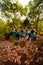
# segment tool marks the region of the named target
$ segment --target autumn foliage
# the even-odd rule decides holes
[[[43,65],[43,47],[39,48],[37,44],[27,41],[18,43],[20,42],[17,42],[17,43],[6,41],[2,41],[4,42],[0,42],[0,65],[10,65],[8,64],[15,65],[40,65],[38,64]],[[21,44],[25,44],[23,46],[19,45]]]

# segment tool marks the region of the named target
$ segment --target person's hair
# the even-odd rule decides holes
[[[28,31],[27,28],[26,31]]]
[[[17,32],[17,29],[14,30]]]
[[[31,33],[34,33],[34,30],[31,30]]]
[[[23,30],[20,31],[23,33]]]

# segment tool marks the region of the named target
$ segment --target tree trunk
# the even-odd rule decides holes
[[[39,15],[38,16],[38,17],[36,21],[36,36],[38,32],[38,27]]]

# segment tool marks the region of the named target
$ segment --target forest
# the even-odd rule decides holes
[[[19,0],[0,0],[0,65],[43,65],[43,0],[30,0],[24,7],[20,2],[19,4]]]

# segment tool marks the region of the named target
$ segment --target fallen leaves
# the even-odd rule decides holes
[[[43,56],[42,58],[43,52],[41,56],[41,52],[38,48],[38,46],[32,43],[31,43],[28,41],[25,42],[23,47],[22,48],[19,44],[15,45],[11,44],[14,42],[4,41],[3,40],[2,45],[1,43],[2,48],[0,48],[0,64],[4,62],[5,62],[9,61],[15,63],[16,63],[17,61],[18,65],[24,64],[28,65],[32,62],[37,62],[38,64],[39,60],[41,63],[43,59]],[[22,44],[22,43],[21,42],[21,44]],[[43,51],[43,48],[42,49]],[[3,65],[4,65],[4,64],[3,63]]]

